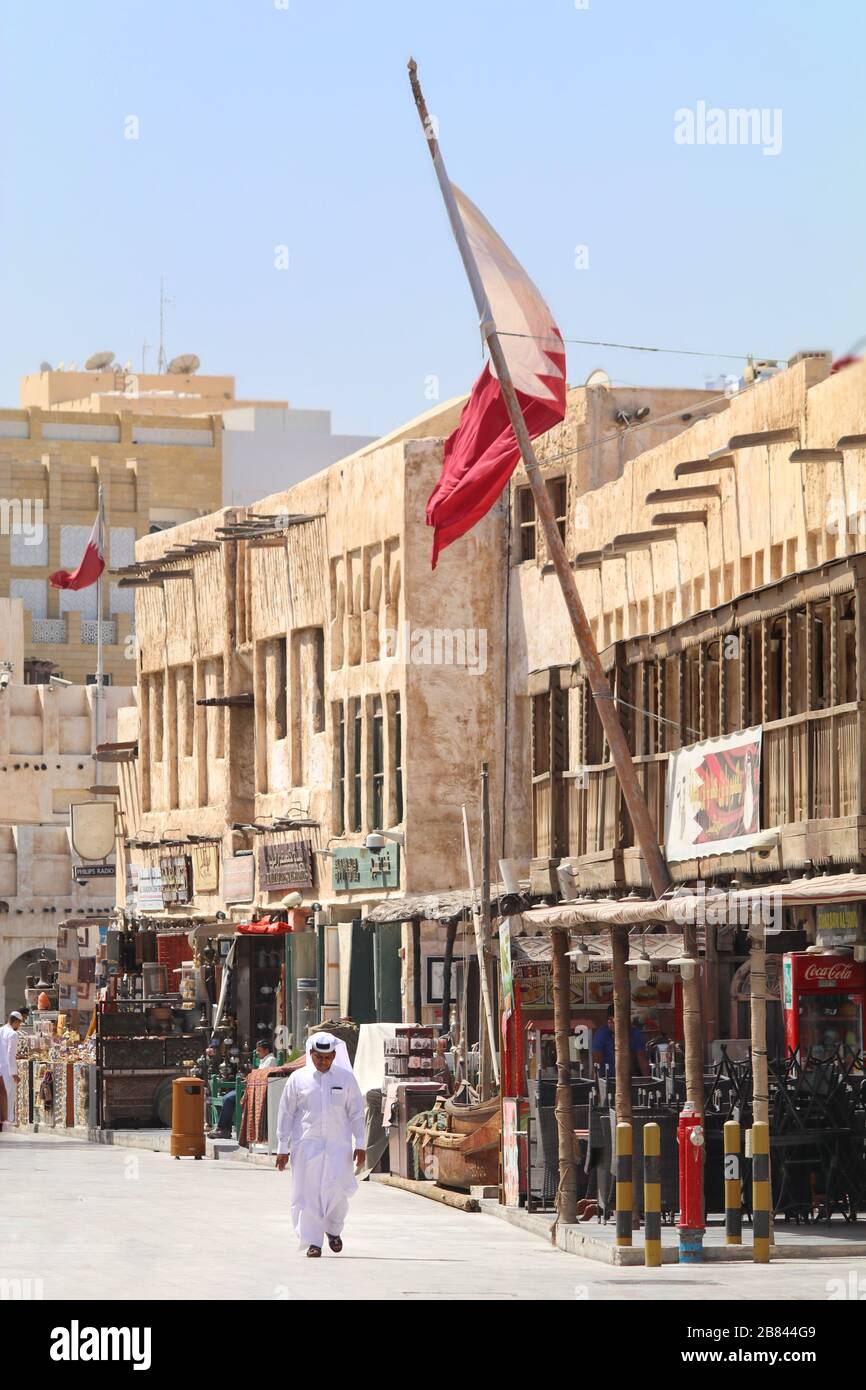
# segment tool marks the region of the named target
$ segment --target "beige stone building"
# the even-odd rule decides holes
[[[285,407],[287,402],[236,398],[235,379],[232,375],[213,375],[185,372],[146,373],[133,371],[130,363],[124,366],[115,363],[102,370],[48,369],[22,377],[20,384],[19,396],[22,409],[35,408],[45,412],[70,412],[94,414],[129,412],[139,415],[180,416],[219,414],[228,409],[264,406]]]
[[[137,768],[124,770],[123,812],[127,869],[148,884],[169,850],[190,858],[185,898],[158,909],[166,918],[248,917],[256,905],[276,906],[294,882],[308,904],[320,903],[326,930],[326,1004],[338,1009],[347,996],[352,924],[383,898],[409,897],[417,927],[402,933],[404,1011],[413,1014],[419,972],[423,1018],[434,1013],[435,991],[425,958],[441,958],[443,928],[420,924],[424,898],[466,889],[460,806],[466,803],[477,848],[481,762],[490,762],[492,863],[517,847],[523,828],[515,819],[501,773],[512,738],[505,684],[512,680],[506,641],[509,511],[506,497],[479,527],[445,552],[435,573],[430,568],[431,534],[424,521],[426,502],[441,469],[442,438],[455,426],[460,402],[449,402],[393,436],[246,510],[232,509],[139,542],[129,579],[136,585],[139,644],[139,714],[122,715],[119,737],[138,753]],[[661,439],[687,424],[680,417],[709,402],[709,392],[651,392]],[[582,388],[569,394],[568,439],[588,437],[596,408],[592,394]],[[635,444],[618,440],[594,460],[602,475],[617,475]],[[364,841],[379,830],[397,836],[372,849]],[[131,884],[123,884],[119,902],[135,903]]]
[[[814,864],[861,868],[864,860],[862,741],[864,642],[863,557],[866,528],[866,363],[832,374],[826,354],[796,358],[787,369],[733,396],[723,409],[632,459],[619,477],[585,493],[580,454],[562,459],[569,502],[565,536],[583,601],[616,694],[653,817],[663,840],[667,759],[680,747],[752,726],[763,730],[760,825],[779,831],[770,848],[701,859],[702,875],[766,875]],[[583,889],[644,885],[644,876],[555,577],[541,555],[512,564],[510,639],[515,738],[509,741],[509,799],[517,841],[535,856],[537,886],[551,885],[550,867],[564,860],[576,870]],[[695,879],[699,866],[687,859],[673,866],[674,877]],[[520,477],[512,490],[515,516],[520,515]],[[532,747],[532,766],[526,774],[523,750]]]
[[[150,532],[211,512],[222,499],[222,423],[219,415],[182,420],[127,411],[86,415],[70,411],[44,411],[36,406],[19,410],[0,410],[0,593],[22,600],[25,611],[24,652],[28,679],[40,679],[50,669],[79,684],[96,676],[96,586],[76,592],[52,589],[47,578],[56,568],[74,568],[80,560],[96,514],[98,485],[104,487],[109,567],[116,568],[133,560],[135,541]],[[103,583],[103,630],[106,674],[116,683],[130,683],[134,597],[112,581]]]
[[[22,684],[17,671],[20,661],[22,611],[20,601],[0,600],[0,668],[13,678],[0,689],[0,1016],[14,1003],[23,1004],[24,978],[44,946],[53,949],[58,922],[75,913],[107,918],[115,903],[114,877],[76,879],[75,870],[81,863],[72,850],[69,831],[69,807],[74,803],[93,800],[92,786],[116,787],[116,782],[95,760],[95,687]],[[113,686],[106,690],[100,717],[102,739],[111,743],[117,738],[117,710],[135,698],[129,687]],[[103,793],[116,804],[117,792]]]

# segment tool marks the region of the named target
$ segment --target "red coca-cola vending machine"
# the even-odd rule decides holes
[[[803,1061],[810,1051],[817,1060],[829,1059],[841,1046],[862,1054],[863,1046],[864,1010],[866,1006],[866,965],[856,962],[851,955],[792,952],[783,956],[783,1006],[787,1047],[799,1052]]]

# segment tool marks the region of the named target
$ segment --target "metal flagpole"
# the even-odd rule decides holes
[[[491,308],[458,210],[420,86],[413,58],[408,65],[414,100],[431,153],[440,188],[481,321],[481,328],[516,438],[548,546],[548,550],[561,587],[582,660],[637,841],[646,864],[655,896],[660,897],[670,886],[670,877],[617,713],[554,514],[553,505],[539,467],[493,318]]]
[[[103,670],[104,659],[103,644],[102,601],[103,591],[103,572],[100,572],[97,581],[96,605],[97,609],[97,642],[96,701],[94,709],[94,722],[95,748],[99,746],[102,736]],[[105,529],[103,484],[98,485],[98,524],[97,533],[102,557],[105,558]]]

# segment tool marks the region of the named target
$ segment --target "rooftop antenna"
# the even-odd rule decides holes
[[[165,296],[164,287],[164,277],[160,276],[160,333],[158,363],[158,374],[165,374],[166,370],[165,337],[165,305],[175,302]]]
[[[145,342],[142,344],[141,355],[141,371],[142,375],[146,375],[146,354],[151,351],[153,346]]]

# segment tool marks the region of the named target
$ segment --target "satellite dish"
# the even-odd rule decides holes
[[[200,359],[195,353],[178,355],[169,362],[167,370],[169,374],[174,374],[191,375],[200,367]]]
[[[90,371],[98,371],[109,367],[113,363],[115,355],[112,351],[94,353],[85,361],[85,370]]]
[[[592,371],[586,379],[585,386],[590,387],[599,387],[610,388],[611,382],[608,374],[604,369],[598,368]]]
[[[46,361],[42,361],[40,365],[40,371],[41,373],[53,371],[53,367],[50,363]]]

